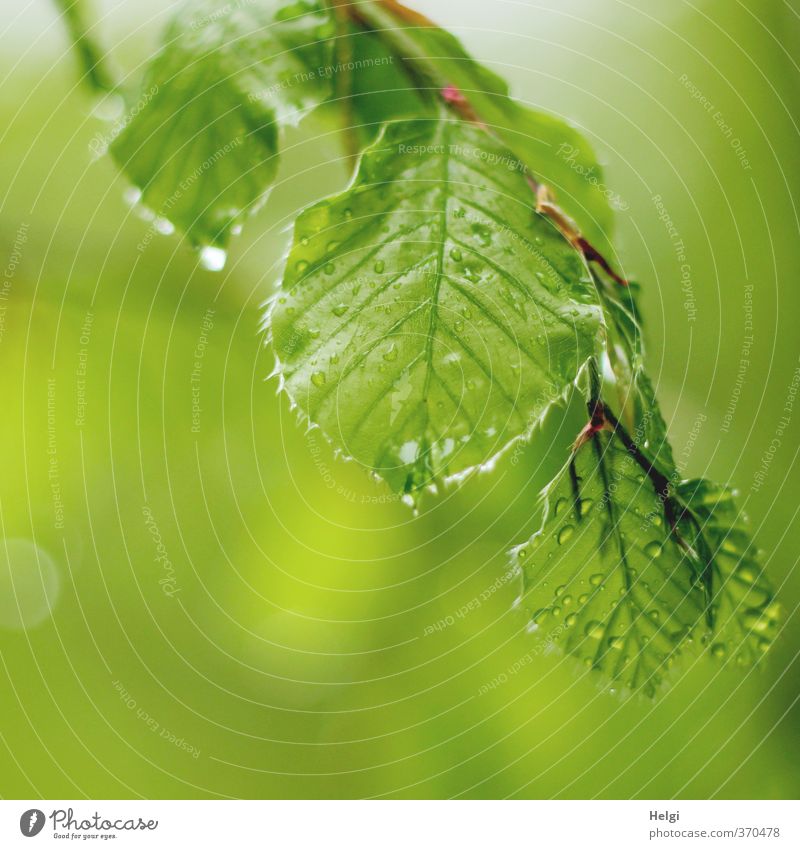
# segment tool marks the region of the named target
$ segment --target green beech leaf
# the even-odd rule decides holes
[[[358,4],[358,15],[378,30],[400,60],[415,68],[418,75],[433,89],[453,86],[465,96],[479,117],[525,165],[536,178],[554,189],[558,204],[575,219],[591,243],[608,257],[613,257],[610,239],[613,227],[613,212],[604,191],[602,169],[590,145],[583,135],[564,120],[528,107],[510,97],[507,83],[471,57],[456,37],[439,27],[410,23],[389,6],[371,2]]]
[[[142,192],[144,203],[156,214],[176,224],[194,243],[224,247],[231,233],[258,204],[274,178],[277,164],[279,126],[297,121],[304,112],[329,96],[332,22],[320,5],[301,3],[275,4],[228,4],[207,3],[193,4],[179,12],[165,35],[164,46],[148,68],[138,102],[131,107],[129,121],[111,145],[111,153],[124,172]]]
[[[444,118],[390,123],[384,135],[364,153],[355,181],[347,190],[304,211],[298,219],[282,285],[269,316],[281,382],[293,401],[345,453],[386,479],[395,490],[408,492],[489,462],[513,440],[526,434],[571,384],[601,343],[601,320],[596,293],[582,259],[545,217],[534,213],[532,193],[513,153],[476,127]]]
[[[555,643],[601,675],[613,688],[639,690],[652,696],[679,655],[710,645],[714,657],[735,656],[740,663],[753,663],[764,651],[775,631],[777,614],[770,590],[754,559],[751,542],[732,503],[729,492],[704,481],[686,482],[666,502],[616,433],[601,431],[571,457],[570,461],[542,494],[544,516],[541,530],[512,551],[512,562],[523,571],[526,604],[532,613],[529,628],[544,644]]]
[[[602,431],[581,448],[543,494],[544,516],[541,530],[511,553],[513,561],[523,568],[525,600],[531,612],[530,628],[538,640],[553,642],[580,659],[586,667],[602,671],[604,680],[619,688],[641,689],[652,695],[677,655],[684,650],[706,611],[706,601],[697,561],[673,539],[662,505],[648,477],[616,437]]]
[[[715,625],[711,653],[717,660],[730,661],[742,666],[754,664],[767,650],[777,634],[780,612],[769,581],[758,561],[757,552],[751,538],[746,517],[736,506],[733,490],[701,479],[682,482],[677,488],[678,496],[692,513],[691,525],[705,537],[711,569],[711,593]],[[688,515],[683,526],[690,532]]]

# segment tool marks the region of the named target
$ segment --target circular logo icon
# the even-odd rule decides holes
[[[20,818],[20,829],[22,834],[28,837],[32,837],[38,834],[44,826],[45,822],[45,817],[44,812],[36,808],[25,811]]]

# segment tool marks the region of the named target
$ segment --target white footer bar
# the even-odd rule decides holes
[[[105,845],[132,847],[168,847],[223,846],[227,849],[245,847],[309,847],[316,849],[409,849],[491,847],[582,847],[620,849],[647,847],[770,847],[791,849],[800,846],[800,804],[786,801],[452,801],[53,801],[0,801],[0,846]]]

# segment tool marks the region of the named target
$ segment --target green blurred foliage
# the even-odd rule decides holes
[[[346,181],[335,134],[323,123],[290,135],[271,203],[239,238],[225,272],[207,273],[179,237],[158,235],[122,201],[124,185],[107,159],[93,161],[89,144],[106,129],[78,84],[64,38],[33,49],[9,32],[3,62],[0,232],[3,254],[0,450],[0,534],[28,545],[0,551],[0,589],[20,602],[16,618],[0,605],[0,792],[7,797],[153,797],[242,796],[797,797],[800,787],[797,693],[800,579],[797,573],[800,409],[795,409],[760,489],[750,488],[777,430],[800,352],[797,333],[798,115],[797,20],[784,2],[662,4],[570,1],[554,11],[488,2],[484,4],[427,3],[424,8],[453,30],[527,102],[576,121],[603,155],[608,185],[625,201],[617,219],[622,268],[642,282],[651,368],[686,475],[706,475],[738,486],[786,613],[784,633],[762,670],[744,676],[699,662],[660,701],[621,700],[598,693],[594,679],[560,657],[536,651],[506,572],[506,550],[536,528],[535,495],[556,469],[582,418],[579,408],[551,418],[533,445],[502,460],[493,472],[426,502],[418,519],[353,465],[339,462],[317,432],[304,433],[270,381],[272,355],[259,335],[260,303],[274,289],[291,219],[303,205]],[[674,236],[659,216],[666,209],[684,244],[693,300],[688,311]],[[737,384],[742,343],[752,331],[749,360],[728,430],[721,429]],[[121,36],[118,55],[134,70],[132,36]],[[741,141],[751,168],[744,168],[719,120]],[[704,110],[686,80],[715,108]],[[58,587],[44,574],[55,563]],[[53,614],[34,622],[44,604]]]

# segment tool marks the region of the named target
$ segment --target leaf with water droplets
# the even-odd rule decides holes
[[[287,3],[277,8],[252,3],[221,5],[205,1],[180,10],[165,34],[163,47],[149,65],[138,100],[130,105],[128,121],[109,147],[113,157],[134,184],[141,188],[143,202],[161,219],[168,220],[184,231],[194,244],[225,248],[230,235],[259,204],[276,173],[279,127],[298,121],[306,111],[324,100],[331,92],[330,80],[316,69],[330,65],[333,27],[329,14],[319,4]]]
[[[512,552],[512,560],[523,569],[526,603],[532,614],[531,628],[539,640],[560,645],[567,652],[580,658],[588,668],[600,671],[607,684],[653,695],[678,656],[710,645],[715,658],[728,653],[751,663],[763,652],[775,630],[775,607],[770,590],[754,559],[751,542],[730,499],[730,492],[703,481],[682,484],[666,501],[616,434],[602,430],[581,446],[543,494],[544,517],[541,530]]]
[[[445,118],[392,123],[363,157],[355,180],[347,190],[304,211],[298,219],[279,298],[273,302],[269,318],[282,384],[293,400],[344,453],[385,478],[396,491],[409,492],[489,462],[514,440],[526,434],[571,384],[601,343],[601,319],[595,288],[588,282],[584,262],[546,217],[533,212],[533,198],[523,172],[490,165],[514,155],[480,129]],[[338,364],[327,369],[324,385],[311,378],[336,353]]]
[[[737,508],[732,490],[706,480],[683,481],[677,488],[679,496],[692,514],[691,524],[697,533],[702,533],[707,549],[705,553],[709,566],[710,592],[714,615],[712,655],[720,660],[731,661],[741,666],[751,666],[761,658],[777,635],[780,612],[769,581],[758,560],[758,553],[750,534],[747,517]]]

